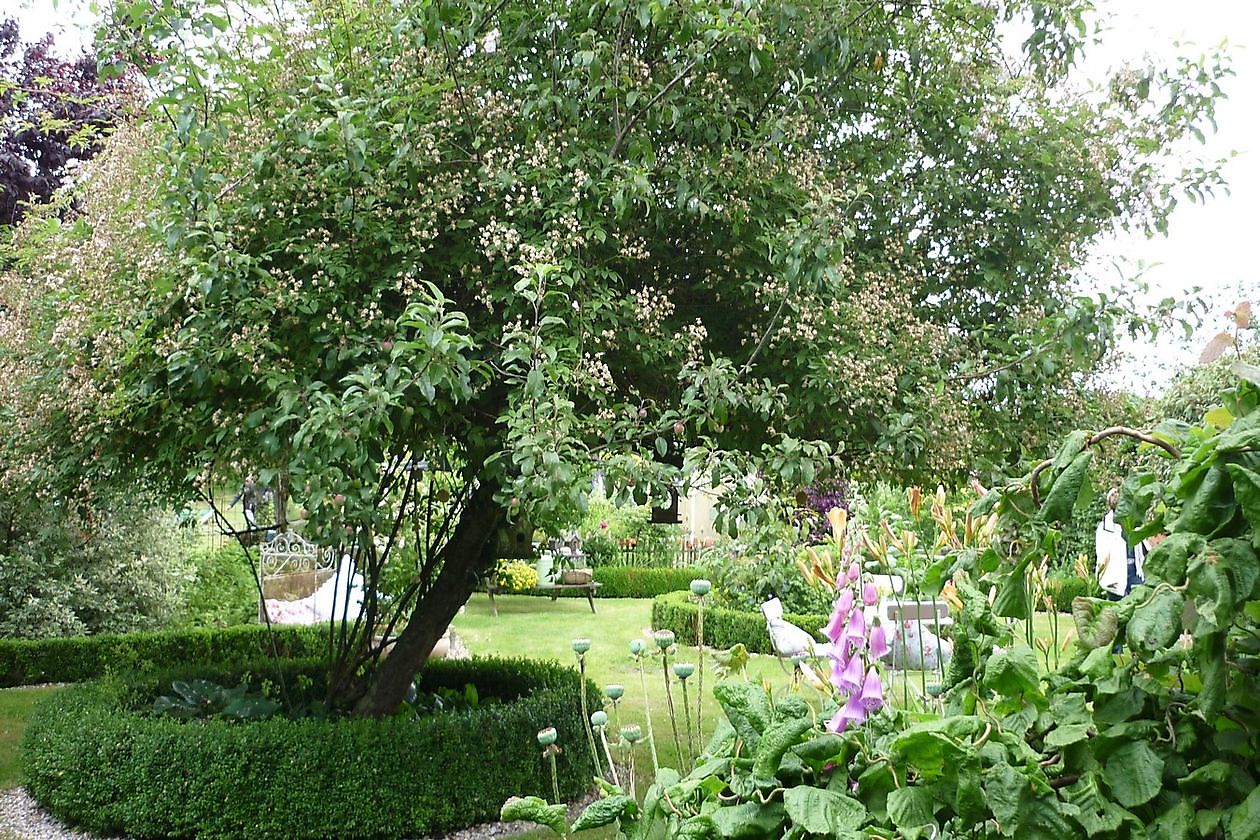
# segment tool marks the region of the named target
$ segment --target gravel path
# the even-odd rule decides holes
[[[0,791],[0,840],[104,840],[97,837],[70,829],[40,809],[22,787]],[[518,822],[510,823],[491,822],[445,834],[433,835],[420,840],[480,840],[484,838],[508,838],[538,827],[531,824]],[[570,822],[597,796],[593,793],[569,806]],[[113,838],[109,840],[125,840],[125,838]]]
[[[19,787],[0,792],[0,840],[85,840],[92,836],[70,829],[41,810],[24,789]]]

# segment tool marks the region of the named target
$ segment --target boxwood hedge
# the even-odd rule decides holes
[[[0,639],[0,687],[53,682],[78,682],[114,672],[167,669],[193,662],[214,665],[244,661],[272,655],[272,640],[262,624],[220,629],[204,629],[27,640]],[[307,627],[279,627],[274,630],[275,651],[284,659],[317,655],[327,648],[327,625]]]
[[[477,686],[482,698],[497,697],[503,702],[419,719],[406,713],[382,720],[338,718],[274,719],[247,723],[212,720],[181,721],[149,712],[157,694],[169,693],[171,679],[201,677],[234,685],[244,671],[207,668],[134,676],[117,675],[61,690],[35,708],[20,753],[30,794],[54,815],[92,832],[108,835],[216,838],[414,837],[494,819],[508,793],[550,795],[550,782],[535,735],[542,728],[555,725],[563,751],[558,758],[561,794],[571,798],[590,787],[593,771],[581,727],[577,672],[552,662],[488,659],[433,663],[422,672],[422,688]],[[290,685],[309,687],[320,676],[317,662],[305,660],[284,665]],[[275,675],[274,663],[257,662],[253,675]],[[587,682],[589,698],[596,703],[595,687]]]
[[[706,606],[704,617],[705,645],[724,649],[740,642],[751,652],[772,654],[765,618],[760,612],[747,612],[717,607]],[[696,643],[698,609],[688,592],[670,592],[653,599],[652,629],[669,629],[675,633],[679,642],[690,644]],[[827,615],[804,615],[786,614],[784,618],[818,637],[818,633],[828,620]]]
[[[593,569],[593,578],[601,587],[594,593],[597,598],[623,598],[644,599],[653,598],[664,593],[688,589],[693,579],[711,577],[710,569],[695,567],[658,567],[600,566]],[[563,590],[560,595],[566,597],[586,597],[582,590]],[[550,593],[542,591],[529,593],[549,597]]]

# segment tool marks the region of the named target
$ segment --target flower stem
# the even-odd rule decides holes
[[[620,786],[616,769],[607,738],[605,727],[600,727],[600,739],[602,743],[610,772],[611,780],[614,785]]]
[[[681,686],[687,736],[686,743],[688,751],[688,756],[687,761],[689,768],[694,762],[697,752],[693,739],[694,731],[691,724],[690,704],[685,680],[681,680]]]
[[[682,767],[681,762],[684,754],[682,744],[677,726],[676,714],[672,696],[672,692],[670,684],[670,670],[668,664],[668,657],[663,651],[662,656],[663,671],[667,704],[676,751],[680,761],[680,771]]]
[[[659,774],[659,764],[652,723],[651,706],[648,696],[645,670],[641,657],[638,662],[645,707],[645,715],[647,731],[647,737],[649,742],[654,778]],[[633,778],[633,759],[631,765],[631,774]]]
[[[561,801],[558,784],[558,777],[555,753],[554,751],[549,751],[548,756],[550,767],[553,791],[553,796],[555,804],[560,804]]]
[[[703,746],[704,740],[702,725],[703,693],[703,681],[705,656],[704,651],[703,619],[705,598],[701,595],[698,600],[697,639],[698,648],[696,722],[697,743]]]
[[[579,654],[578,658],[580,677],[579,693],[580,705],[583,721],[583,725],[586,735],[596,774],[600,776],[604,775],[592,731],[588,709],[587,699],[584,655]]]

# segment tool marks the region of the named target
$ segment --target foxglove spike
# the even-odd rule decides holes
[[[883,706],[884,702],[882,685],[876,667],[872,666],[868,671],[858,699],[867,713],[877,710]]]

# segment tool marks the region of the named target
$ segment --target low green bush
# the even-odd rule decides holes
[[[117,635],[84,636],[34,640],[0,639],[0,687],[56,682],[78,682],[114,672],[165,669],[193,662],[209,665],[245,661],[272,654],[272,643],[282,659],[316,655],[327,647],[327,626],[278,627],[270,639],[265,626],[254,625],[219,629],[200,629]]]
[[[180,620],[185,627],[224,627],[252,623],[258,619],[258,589],[252,568],[237,545],[229,544],[220,548],[198,547],[188,554],[195,573],[184,594],[184,605]]]
[[[1054,609],[1058,612],[1069,614],[1072,610],[1072,600],[1077,597],[1100,597],[1102,593],[1096,580],[1080,577],[1074,574],[1066,573],[1053,573],[1046,578],[1046,592],[1052,599]]]
[[[742,642],[750,652],[772,653],[765,619],[761,612],[749,612],[706,606],[704,614],[704,640],[707,647],[726,648]],[[653,600],[652,629],[668,629],[673,631],[681,644],[696,644],[698,608],[688,592],[671,592],[657,597]],[[785,619],[818,637],[819,631],[827,624],[828,616],[819,614],[802,615],[785,614]]]
[[[110,836],[228,838],[415,837],[495,819],[507,791],[549,796],[552,785],[535,736],[542,727],[555,726],[562,750],[557,759],[561,795],[574,798],[589,788],[593,772],[576,696],[580,679],[575,671],[553,662],[485,659],[432,663],[421,673],[421,690],[474,684],[482,697],[498,697],[504,702],[420,718],[404,714],[385,719],[272,719],[245,723],[214,719],[186,721],[151,713],[153,701],[175,679],[198,675],[229,685],[243,675],[207,669],[104,679],[62,690],[35,708],[26,731],[21,755],[30,794],[53,814],[91,832]],[[320,680],[318,664],[307,661],[286,664],[288,682],[300,690]],[[259,674],[274,674],[274,666],[258,662]],[[597,703],[596,687],[587,682],[588,697]]]

